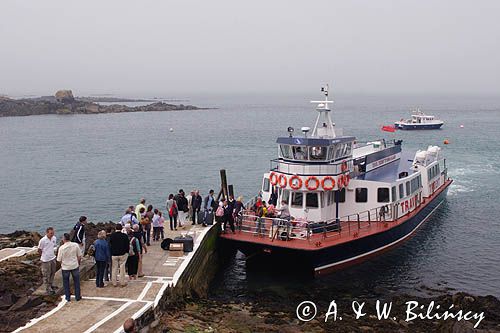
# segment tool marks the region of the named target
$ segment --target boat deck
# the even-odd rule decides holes
[[[366,237],[389,230],[405,222],[414,216],[451,184],[452,180],[448,180],[430,197],[424,198],[419,208],[401,217],[394,221],[363,221],[359,223],[356,221],[341,221],[341,232],[331,231],[324,233],[314,233],[307,238],[304,234],[304,238],[294,238],[287,240],[282,240],[277,236],[273,237],[272,231],[272,220],[264,218],[258,227],[259,232],[249,232],[243,228],[235,233],[226,233],[221,235],[222,238],[239,242],[257,243],[271,247],[281,247],[302,250],[312,251],[349,242],[355,239]],[[303,228],[293,227],[291,233],[299,234]],[[258,225],[258,219],[255,217],[255,224]]]

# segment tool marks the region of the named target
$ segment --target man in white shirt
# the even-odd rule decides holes
[[[55,294],[55,289],[58,289],[52,285],[53,283],[54,277],[56,270],[56,255],[55,257],[56,239],[54,228],[49,226],[46,230],[46,235],[39,241],[38,248],[38,252],[41,256],[41,270],[47,294],[51,295]]]
[[[64,244],[59,247],[57,258],[57,261],[61,262],[61,266],[63,281],[63,285],[65,293],[65,299],[69,302],[71,297],[70,290],[70,282],[69,280],[70,274],[73,278],[75,293],[75,298],[77,302],[81,299],[80,288],[80,276],[79,267],[81,260],[81,255],[80,246],[76,243],[70,241],[70,234],[66,233],[63,236],[63,240]]]

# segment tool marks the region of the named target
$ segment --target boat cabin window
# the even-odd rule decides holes
[[[355,201],[363,203],[368,201],[368,192],[367,188],[356,188],[355,191]]]
[[[307,160],[307,147],[305,146],[292,146],[293,158],[296,160]]]
[[[310,147],[309,152],[309,159],[314,161],[315,160],[326,160],[327,156],[328,147],[325,147],[322,146],[318,147]]]
[[[328,155],[327,159],[329,160],[333,160],[335,151],[335,148],[334,147],[330,147],[328,150]]]
[[[408,180],[406,183],[406,196],[409,196],[411,194],[411,190],[410,183]]]
[[[288,159],[292,158],[291,157],[290,146],[288,145],[280,145],[280,152],[282,157]]]
[[[389,188],[378,188],[377,191],[377,202],[388,202],[390,201],[389,194]]]
[[[392,186],[391,192],[391,196],[392,202],[396,201],[397,200],[396,195],[396,186]]]
[[[399,185],[399,197],[401,200],[404,196],[404,184],[402,183],[400,184]]]
[[[314,192],[312,193],[307,193],[306,196],[306,208],[318,208],[319,206],[318,193]]]
[[[267,178],[264,178],[263,182],[262,191],[267,192],[269,192],[270,188],[270,183],[269,178],[265,177]]]
[[[303,193],[301,192],[292,192],[292,197],[291,206],[294,207],[298,208],[302,208],[303,204]]]
[[[288,190],[283,190],[282,192],[281,201],[283,201],[287,202],[287,204],[289,203],[290,191]]]
[[[334,194],[334,202],[337,202],[337,194],[338,196],[338,202],[341,203],[345,202],[345,195],[346,191],[345,188],[343,188],[339,191],[335,191]]]
[[[411,180],[411,193],[413,193],[417,191],[418,189],[418,178],[416,177]]]

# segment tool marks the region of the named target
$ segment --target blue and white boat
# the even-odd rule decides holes
[[[412,112],[412,117],[409,119],[402,119],[399,121],[395,122],[395,127],[402,130],[415,130],[440,129],[444,123],[442,120],[436,119],[433,115],[428,115],[421,111],[419,107]]]

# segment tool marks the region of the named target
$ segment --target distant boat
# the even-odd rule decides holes
[[[412,117],[409,119],[402,119],[399,121],[395,122],[395,127],[402,130],[439,129],[445,123],[441,120],[437,119],[432,115],[428,115],[421,111],[419,107],[412,112]]]

